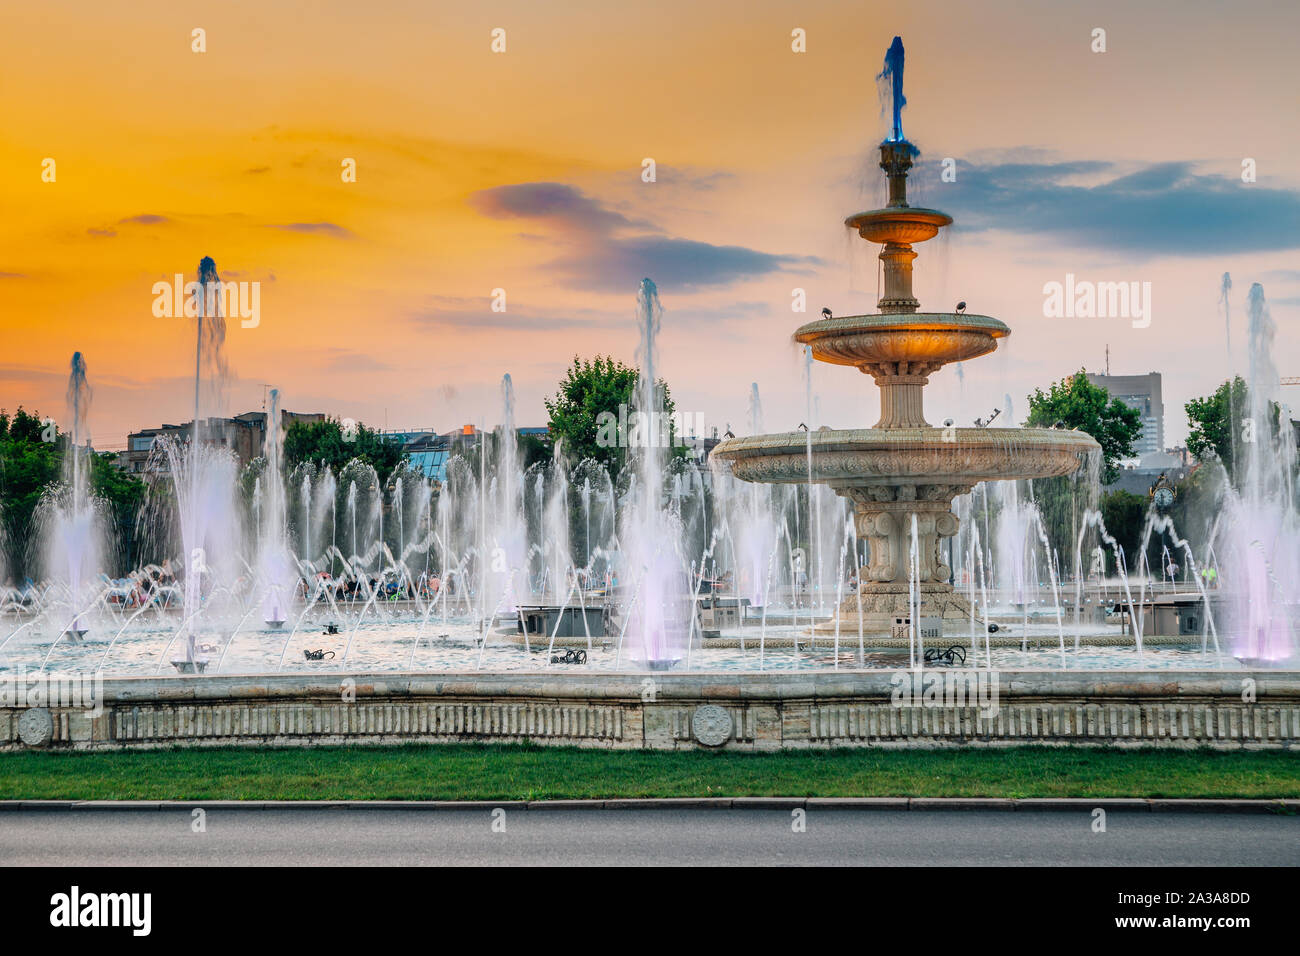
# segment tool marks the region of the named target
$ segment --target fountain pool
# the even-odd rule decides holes
[[[0,746],[100,747],[429,740],[521,740],[608,747],[993,746],[1028,742],[1167,746],[1290,747],[1300,745],[1299,543],[1295,437],[1269,426],[1279,395],[1269,349],[1274,329],[1259,285],[1249,292],[1251,407],[1234,410],[1259,435],[1196,541],[1152,502],[1132,568],[1097,507],[1099,447],[1089,435],[1063,428],[932,427],[923,406],[930,375],[994,351],[1012,330],[989,315],[923,312],[911,289],[914,248],[953,222],[945,213],[908,204],[906,179],[918,151],[902,136],[903,43],[896,39],[886,59],[894,123],[879,150],[890,196],[885,207],[848,217],[847,226],[879,246],[885,286],[875,314],[827,316],[794,332],[805,353],[805,428],[765,435],[759,384],[750,384],[749,435],[721,441],[707,464],[670,455],[653,442],[634,449],[621,473],[557,447],[528,461],[516,426],[513,379],[502,376],[500,425],[456,449],[438,480],[404,464],[383,475],[360,457],[340,467],[284,462],[280,390],[271,391],[267,448],[245,469],[204,428],[219,407],[224,321],[218,309],[197,308],[194,423],[186,440],[158,442],[140,526],[150,557],[114,579],[106,571],[113,550],[80,453],[91,394],[84,359],[74,356],[69,386],[71,440],[66,475],[42,503],[40,580],[0,587]],[[881,389],[881,419],[869,428],[818,428],[813,373],[816,362],[858,368]],[[637,413],[664,413],[657,339],[665,313],[649,278],[636,291]],[[48,698],[39,708],[15,703],[9,689],[86,674],[104,691],[97,712]],[[1073,476],[1066,541],[1053,540],[1039,496],[1044,480]],[[199,290],[220,280],[210,257],[199,264]],[[979,690],[974,707],[961,690],[963,680]],[[569,622],[547,633],[536,621]],[[899,697],[900,686],[934,691]]]

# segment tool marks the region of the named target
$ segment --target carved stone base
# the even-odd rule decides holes
[[[840,631],[855,629],[861,604],[864,631],[875,633],[889,633],[897,618],[910,618],[912,612],[907,585],[890,585],[867,584],[859,594],[849,596],[839,605],[838,614]],[[940,617],[946,622],[970,622],[971,607],[969,601],[946,584],[925,583],[920,586],[920,614],[921,618]],[[835,630],[834,620],[827,625],[823,625],[819,630]]]

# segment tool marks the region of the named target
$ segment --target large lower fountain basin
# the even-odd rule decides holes
[[[718,445],[711,455],[730,462],[735,475],[744,480],[771,483],[821,483],[853,501],[857,536],[868,543],[869,563],[861,569],[859,592],[842,601],[838,613],[846,620],[858,619],[866,629],[877,630],[913,616],[918,598],[926,616],[968,621],[974,612],[965,598],[953,593],[951,558],[940,543],[958,532],[958,518],[950,512],[952,499],[982,481],[1057,477],[1073,473],[1098,446],[1092,437],[1074,430],[902,427],[882,428],[797,432],[732,439]]]
[[[962,485],[964,491],[979,481],[1054,477],[1072,473],[1098,445],[1090,436],[1079,431],[1035,428],[898,428],[801,431],[730,439],[717,445],[711,456],[730,462],[736,476],[747,481],[799,483],[811,481],[838,488],[905,483]]]

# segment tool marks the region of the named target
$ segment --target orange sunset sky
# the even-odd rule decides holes
[[[1012,398],[1015,421],[1024,419],[1026,393],[1083,367],[1120,373],[1163,372],[1167,445],[1186,437],[1182,404],[1245,366],[1245,297],[1251,282],[1263,283],[1278,328],[1273,357],[1281,375],[1300,375],[1300,72],[1296,51],[1300,6],[1292,2],[724,2],[160,2],[3,4],[0,21],[0,404],[62,417],[69,356],[82,350],[95,392],[90,428],[97,448],[121,447],[129,430],[191,418],[192,324],[152,315],[152,284],[214,256],[223,278],[261,282],[261,325],[228,331],[227,414],[261,408],[265,383],[281,388],[286,408],[356,418],[374,426],[452,428],[501,420],[500,377],[514,379],[520,425],[545,423],[543,403],[575,354],[634,359],[636,280],[654,277],[665,309],[659,361],[680,408],[743,435],[750,382],[759,383],[768,430],[806,421],[802,360],[789,334],[827,305],[839,315],[875,311],[877,250],[845,230],[843,217],[883,202],[874,148],[887,132],[874,79],[893,35],[907,44],[905,133],[922,150],[911,198],[956,216],[948,235],[917,248],[916,291],[924,309],[947,311],[960,298],[1014,330],[996,354],[934,375],[927,397],[928,420],[965,423]],[[1152,283],[1152,321],[1044,318],[1044,282],[1083,279]],[[816,424],[869,426],[879,411],[869,378],[824,365],[813,370]],[[1233,274],[1230,337],[1217,299],[1223,272]],[[808,313],[791,312],[791,289],[807,289]],[[942,183],[937,163],[954,158],[958,181]],[[490,311],[493,289],[506,289],[507,312]],[[357,182],[342,182],[340,162],[356,159]],[[1242,183],[1242,159],[1255,159],[1258,181]],[[191,52],[192,29],[206,30],[206,53]],[[806,30],[807,53],[791,52],[793,29]],[[658,182],[641,182],[644,158],[656,160]],[[506,52],[491,52],[491,30],[506,30]],[[1091,51],[1093,28],[1106,30],[1106,53]],[[56,181],[42,182],[44,159],[56,160]]]

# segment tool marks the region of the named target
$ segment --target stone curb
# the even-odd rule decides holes
[[[842,798],[792,797],[720,797],[716,798],[632,798],[519,801],[449,800],[340,800],[336,801],[302,800],[119,801],[109,800],[0,800],[0,812],[41,810],[86,811],[238,810],[406,810],[410,811],[511,809],[516,810],[576,810],[755,809],[967,811],[973,810],[1090,812],[1095,809],[1160,812],[1233,813],[1300,813],[1300,799],[1253,800],[1249,799],[1070,798],[964,798],[850,797]]]
[[[906,797],[869,797],[847,798],[822,798],[810,797],[804,802],[808,810],[906,810],[910,808],[911,799]]]
[[[909,802],[910,809],[917,810],[987,810],[1010,811],[1017,809],[1015,803],[1012,799],[1002,798],[912,798]]]
[[[1150,810],[1152,801],[1146,798],[1104,798],[1100,799],[1078,798],[1022,798],[1014,801],[1017,810],[1078,811],[1090,812],[1094,809],[1100,808],[1108,811],[1117,810]],[[1201,801],[1190,800],[1174,802],[1183,803],[1196,803]],[[1270,806],[1276,801],[1256,801]]]

